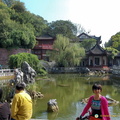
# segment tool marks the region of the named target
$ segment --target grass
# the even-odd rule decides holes
[[[0,80],[3,80],[14,79],[14,75],[12,76],[0,76]]]

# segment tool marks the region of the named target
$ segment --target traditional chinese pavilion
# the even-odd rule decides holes
[[[81,65],[84,66],[88,67],[90,70],[109,70],[108,63],[108,55],[107,51],[103,49],[100,45],[99,43],[98,45],[98,41],[95,46],[88,51],[86,51],[86,58],[83,60]]]
[[[80,38],[79,39],[79,42],[82,42],[87,39],[96,39],[94,40],[98,41],[99,45],[101,42],[101,36],[97,37],[94,35],[89,35],[83,32],[84,33],[82,33],[76,37]]]
[[[37,37],[36,36],[36,40],[37,42],[35,46],[32,50],[32,53],[36,55],[37,55],[40,60],[44,60],[49,61],[49,56],[47,55],[47,51],[53,50],[53,48],[52,47],[55,39],[52,37],[48,35],[43,35],[45,36]]]

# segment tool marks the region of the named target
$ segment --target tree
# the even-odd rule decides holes
[[[0,20],[0,47],[5,48],[16,48],[14,47],[21,48],[33,48],[36,42],[34,33],[34,29],[32,25],[30,23],[29,27],[28,24],[21,24],[18,22],[11,19],[11,13],[12,15],[14,14],[14,10],[13,10],[9,8],[5,5],[2,3],[0,3],[0,17],[1,15]]]
[[[10,16],[8,11],[4,9],[0,9],[0,17],[1,15],[0,20],[0,47],[4,48],[2,47],[6,48],[7,46],[11,46],[12,44],[12,39],[10,38],[10,34],[13,29],[14,23],[14,22],[10,20]]]
[[[11,7],[15,1],[16,0],[3,0],[1,1],[9,7]]]
[[[87,32],[86,31],[80,24],[75,24],[77,28],[77,35],[80,35],[82,33],[89,33],[91,31]]]
[[[33,14],[28,11],[25,11],[21,13],[17,12],[15,12],[11,15],[11,19],[15,21],[21,23],[19,24],[24,24],[31,29],[32,29],[33,32],[34,30],[34,35],[37,36],[41,36],[44,32],[45,34],[45,32],[47,29],[48,28],[47,21],[42,18],[41,16]]]
[[[15,27],[17,28],[15,29],[11,32],[11,37],[13,41],[13,47],[16,47],[14,46],[21,48],[33,48],[36,42],[34,34],[33,30],[32,32],[31,29],[27,28],[26,25],[22,24],[24,25],[17,24],[19,25]]]
[[[107,42],[105,43],[105,47],[112,47],[120,51],[120,32],[117,33],[111,37],[111,39]]]
[[[85,50],[89,50],[96,44],[96,40],[94,39],[83,39],[85,40],[80,43],[81,47],[85,48]]]
[[[71,21],[57,20],[58,21],[54,21],[48,24],[49,28],[48,29],[48,34],[54,37],[56,37],[57,34],[62,34],[62,35],[71,39],[75,38],[75,37],[77,33],[77,28]]]
[[[11,8],[15,10],[16,12],[20,12],[21,13],[26,11],[26,9],[24,3],[19,1],[15,1]]]
[[[116,49],[111,47],[107,47],[105,48],[106,50],[109,54],[108,58],[110,59],[114,59],[114,57],[120,52]]]
[[[33,14],[32,13],[32,18],[30,22],[33,26],[35,29],[35,34],[34,32],[35,36],[40,36],[45,33],[46,33],[48,27],[47,23],[48,24],[46,20],[44,20],[41,16]]]
[[[85,54],[85,52],[84,48],[81,47],[77,44],[72,43],[72,44],[69,42],[69,38],[65,37],[62,35],[57,35],[57,37],[55,41],[53,46],[54,50],[54,51],[51,52],[53,53],[49,53],[51,57],[51,59],[55,61],[57,65],[58,66],[60,67],[73,66],[79,65],[82,58]]]

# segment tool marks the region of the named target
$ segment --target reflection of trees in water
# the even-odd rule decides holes
[[[120,90],[120,85],[120,81],[118,81],[119,83],[115,83],[117,82],[114,80],[109,79],[107,80],[103,80],[103,78],[99,77],[92,77],[90,78],[88,79],[90,80],[86,80],[85,83],[86,84],[91,85],[91,86],[96,83],[99,84],[101,84],[103,88],[102,94],[105,95],[110,95],[110,97],[114,97],[116,94],[117,96],[117,94]],[[119,86],[119,87],[116,88],[116,85]]]
[[[37,112],[34,114],[39,114],[40,116],[40,112],[42,117],[43,116],[41,112],[43,112],[47,109],[46,105],[49,99],[57,99],[57,101],[59,108],[60,114],[64,114],[65,115],[69,113],[67,112],[71,110],[76,111],[73,109],[77,109],[71,104],[73,104],[79,101],[83,98],[85,97],[85,93],[87,86],[88,85],[83,85],[84,78],[82,78],[78,75],[68,75],[62,74],[64,75],[55,75],[49,76],[54,79],[55,79],[54,83],[53,81],[45,80],[43,84],[43,81],[38,81],[38,82],[41,86],[41,84],[40,82],[42,82],[42,88],[41,90],[44,95],[44,98],[42,100],[38,100],[37,102],[37,106],[40,106],[40,108],[36,107],[34,112]],[[51,117],[51,119],[55,117],[57,115],[55,114],[52,113],[48,114],[48,116],[49,120]]]
[[[58,104],[60,110],[66,112],[69,107],[70,107],[72,102],[75,101],[81,100],[84,96],[85,90],[87,86],[83,85],[81,81],[80,83],[81,80],[79,75],[69,75],[65,74],[63,75],[54,75],[54,77],[56,81],[57,86],[52,86],[52,89],[50,91],[53,93],[57,100]]]
[[[118,88],[119,92],[120,90],[120,76],[116,76],[112,75],[114,76],[111,75],[110,79],[111,79],[113,85]]]
[[[53,120],[52,119],[56,118],[56,117],[61,115],[62,116],[70,115],[71,117],[71,114],[76,114],[73,112],[76,112],[76,107],[74,104],[78,103],[80,100],[93,94],[91,88],[94,83],[100,83],[103,87],[102,95],[106,96],[107,95],[116,100],[120,101],[120,84],[118,80],[103,80],[103,78],[101,77],[80,77],[80,75],[78,74],[55,74],[53,75],[48,75],[53,79],[47,80],[42,80],[36,81],[36,82],[35,86],[31,86],[31,89],[34,88],[38,91],[42,92],[44,94],[44,98],[42,99],[35,99],[33,102],[33,115],[34,119],[36,116],[45,116],[44,118]],[[47,103],[49,100],[50,99],[57,99],[58,107],[59,105],[59,110],[58,114],[54,113],[50,113],[48,114],[46,113],[47,107]],[[3,87],[4,91],[4,99],[6,95],[7,96],[10,91],[11,88],[7,86]],[[114,113],[118,113],[117,109],[118,110],[120,110],[120,106],[118,105],[113,108]],[[117,87],[116,85],[117,83]]]
[[[56,75],[51,75],[50,77],[55,79],[55,81],[54,82],[50,81],[39,81],[39,84],[42,85],[42,93],[43,93],[45,97],[43,99],[39,100],[37,100],[37,104],[35,108],[35,116],[41,116],[44,118],[48,117],[47,118],[51,120],[61,116],[63,119],[63,116],[70,116],[76,114],[76,105],[73,105],[79,102],[80,100],[93,94],[91,88],[94,83],[98,83],[102,84],[103,88],[102,95],[106,96],[107,95],[116,100],[120,101],[119,99],[120,93],[118,93],[118,87],[117,89],[114,85],[113,87],[113,82],[110,80],[106,80],[101,77],[80,77],[80,75],[76,74],[75,75],[71,74],[54,74]],[[47,103],[49,99],[57,99],[59,110],[58,114],[55,113],[45,113],[45,110],[47,110]],[[113,109],[113,113],[116,113],[116,110],[120,110],[120,108],[115,106]],[[46,114],[46,116],[44,115]],[[38,107],[39,106],[41,107]]]

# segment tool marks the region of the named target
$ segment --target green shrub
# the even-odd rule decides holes
[[[33,54],[29,53],[17,53],[19,54],[12,55],[9,57],[9,61],[8,62],[9,66],[11,69],[16,68],[20,68],[22,63],[25,61],[38,73],[36,74],[42,75],[46,75],[47,74],[46,70],[45,70],[37,56]]]

